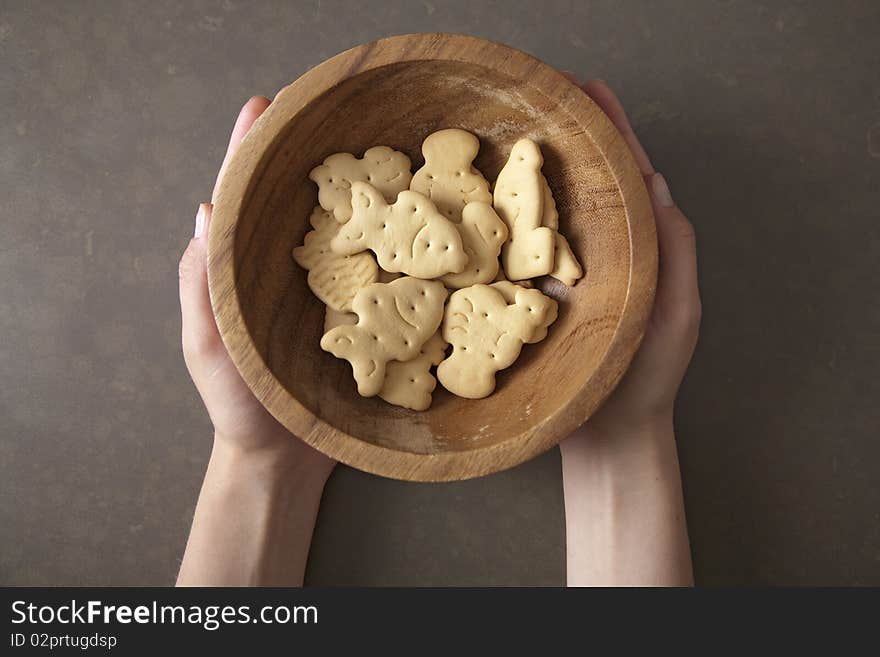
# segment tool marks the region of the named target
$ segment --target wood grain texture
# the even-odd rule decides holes
[[[364,471],[404,480],[437,481],[465,479],[509,468],[550,448],[588,418],[615,387],[639,345],[653,301],[657,267],[656,233],[649,198],[640,173],[621,136],[603,113],[583,92],[550,67],[523,52],[477,38],[442,34],[419,34],[393,37],[356,47],[321,64],[281,91],[241,144],[220,186],[209,236],[209,284],[215,315],[225,344],[245,380],[265,407],[298,437],[332,457]],[[309,292],[305,273],[290,260],[290,248],[302,242],[317,192],[307,177],[310,169],[330,154],[342,150],[360,155],[372,145],[386,145],[410,155],[415,169],[423,163],[419,147],[426,134],[452,126],[477,134],[482,146],[474,165],[493,181],[517,138],[530,137],[539,143],[545,158],[544,171],[557,201],[560,225],[585,269],[585,277],[572,289],[546,277],[538,287],[559,301],[559,318],[543,342],[525,347],[516,365],[500,373],[496,392],[484,400],[465,400],[438,388],[429,411],[417,413],[358,395],[349,365],[320,350],[324,306]]]

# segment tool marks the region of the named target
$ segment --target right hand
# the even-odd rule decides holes
[[[679,208],[674,203],[663,175],[656,172],[635,134],[620,102],[604,81],[594,80],[580,86],[606,114],[624,137],[641,171],[651,199],[656,222],[659,251],[658,283],[652,312],[641,345],[628,370],[613,393],[587,423],[590,428],[598,429],[605,435],[624,433],[633,434],[654,426],[659,422],[671,423],[675,398],[696,346],[701,318],[701,305],[697,277],[697,260],[694,228]]]

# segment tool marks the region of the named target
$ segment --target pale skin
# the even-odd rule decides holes
[[[659,274],[655,301],[644,339],[626,375],[607,402],[590,420],[560,444],[565,502],[567,554],[567,581],[570,586],[601,585],[639,585],[688,586],[694,583],[673,422],[674,401],[697,342],[701,315],[694,228],[673,201],[666,182],[656,170],[636,137],[619,100],[605,83],[596,79],[581,87],[602,108],[625,138],[643,174],[655,214],[659,248]]]
[[[301,586],[322,489],[336,463],[290,434],[258,402],[240,376],[224,346],[213,317],[207,285],[207,237],[212,205],[201,205],[194,235],[180,262],[180,287],[183,350],[188,370],[202,398],[214,427],[213,449],[195,511],[192,527],[178,576],[177,585],[234,586],[264,585]],[[254,97],[244,106],[235,124],[218,182],[234,150],[258,116],[270,105],[268,98]]]
[[[608,115],[626,139],[640,167],[653,202],[660,246],[660,274],[655,305],[643,343],[624,379],[600,411],[561,444],[567,539],[568,585],[690,585],[693,579],[672,418],[675,397],[697,341],[700,313],[694,234],[690,224],[673,202],[665,182],[655,171],[635,136],[617,98],[603,82],[595,80],[582,87]],[[182,341],[186,364],[214,425],[213,447],[177,581],[178,585],[231,586],[301,586],[323,487],[335,464],[284,429],[260,404],[242,380],[223,345],[213,317],[207,286],[206,256],[212,204],[201,205],[197,216],[195,233],[180,262],[180,292],[183,327]],[[255,96],[244,106],[235,125],[217,181],[244,135],[271,101]]]

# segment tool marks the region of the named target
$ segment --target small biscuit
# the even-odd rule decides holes
[[[472,163],[479,150],[479,141],[477,137],[461,129],[444,129],[429,135],[424,141],[422,147],[425,163],[414,175],[410,184],[410,189],[422,194],[433,201],[440,213],[456,223],[461,222],[464,206],[472,202],[492,203],[492,195],[489,190],[489,184],[479,171],[474,168]]]
[[[357,324],[358,319],[357,315],[352,312],[340,312],[328,306],[325,308],[324,331],[325,333],[338,326]],[[383,270],[379,269],[378,273],[377,282],[382,283],[389,283],[395,279],[400,278],[400,274],[390,273]]]
[[[432,393],[436,386],[436,379],[430,372],[431,367],[440,363],[444,358],[447,345],[438,331],[423,345],[415,358],[404,362],[392,361],[387,364],[384,384],[379,393],[380,397],[389,403],[417,411],[423,411],[430,407],[432,400]]]
[[[554,269],[550,272],[550,276],[569,286],[573,286],[583,275],[583,269],[573,252],[566,238],[558,231],[555,235],[555,244]]]
[[[309,219],[314,229],[306,234],[303,245],[293,249],[292,255],[298,265],[308,270],[307,282],[314,294],[329,307],[342,312],[350,311],[352,301],[358,290],[376,281],[378,274],[378,266],[370,254],[340,255],[333,252],[330,247],[330,242],[337,233],[340,226],[329,213],[320,207],[315,207]]]
[[[440,281],[428,281],[410,277],[404,277],[387,284],[375,283],[361,289],[357,294],[352,305],[358,316],[357,324],[333,328],[321,338],[321,348],[351,363],[359,394],[368,398],[379,393],[384,383],[387,363],[392,360],[407,361],[417,356],[424,343],[437,331],[443,316],[443,309],[447,291]]]
[[[558,213],[551,189],[545,177],[542,176],[544,193],[542,225],[557,231],[554,237],[554,267],[549,275],[569,286],[574,285],[576,281],[583,276],[583,271],[581,266],[574,254],[565,236],[558,232]]]
[[[514,304],[508,304],[501,291],[485,285],[476,285],[452,293],[446,308],[442,329],[443,338],[453,345],[453,353],[438,366],[437,377],[445,388],[458,396],[474,399],[486,397],[496,388],[495,372],[510,366],[520,354],[523,343],[533,338],[537,328],[543,325],[554,301],[537,290],[522,289],[516,290]]]
[[[325,309],[324,328],[323,332],[326,333],[338,326],[349,325],[357,324],[358,319],[357,315],[351,312],[340,312],[326,305]]]
[[[467,256],[456,226],[437,211],[433,203],[423,195],[410,191],[402,191],[393,205],[387,204],[380,193],[367,183],[357,182],[351,186],[353,215],[331,242],[332,251],[342,255],[351,255],[369,249],[375,252],[381,268],[392,273],[399,272],[419,278],[430,279],[452,272],[461,272],[467,264]]]
[[[445,275],[441,279],[448,288],[459,289],[479,283],[487,283],[493,280],[499,271],[498,257],[502,246],[508,236],[508,228],[488,203],[472,202],[467,204],[462,212],[462,221],[457,226],[468,260],[467,267],[459,273]]]
[[[539,342],[545,338],[547,334],[549,326],[555,322],[558,317],[558,304],[554,299],[547,297],[550,301],[549,307],[546,315],[542,323],[535,330],[530,338],[525,342],[531,344]],[[519,289],[530,289],[533,287],[530,281],[522,281],[515,283],[508,281],[499,281],[489,285],[501,293],[508,304],[516,304],[516,294]]]
[[[540,170],[544,160],[536,143],[528,139],[522,139],[513,146],[509,159],[499,174],[496,182],[494,194],[494,208],[509,228],[510,236],[502,251],[502,264],[509,280],[520,280],[548,274],[554,269],[554,229],[542,226],[544,199],[544,180]]]
[[[328,156],[322,164],[312,169],[308,177],[319,186],[319,203],[325,209],[331,212],[339,223],[347,222],[352,213],[351,200],[351,184],[358,181],[369,182],[392,204],[400,192],[407,189],[411,181],[410,160],[405,154],[384,146],[377,146],[367,150],[361,160],[348,153],[338,153]]]

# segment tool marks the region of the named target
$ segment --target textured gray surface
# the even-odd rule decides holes
[[[804,3],[386,2],[370,15],[360,2],[33,3],[0,3],[0,471],[0,584],[163,584],[173,581],[209,448],[209,424],[180,359],[175,264],[190,234],[197,202],[207,198],[238,106],[253,94],[268,94],[341,49],[390,33],[449,30],[489,37],[532,52],[554,66],[606,79],[619,91],[647,148],[698,229],[705,314],[702,341],[681,397],[678,431],[697,578],[702,584],[880,584],[880,458],[877,368],[880,351],[878,180],[880,169],[880,13],[875,2]],[[339,468],[328,485],[307,577],[313,584],[558,584],[564,581],[564,539],[557,451],[515,470],[472,482],[444,486],[402,484]]]

